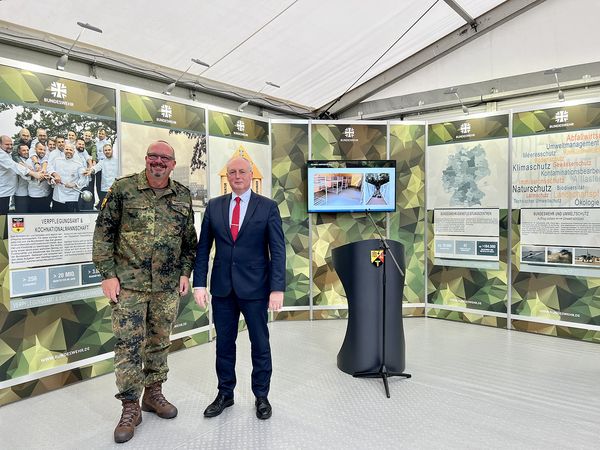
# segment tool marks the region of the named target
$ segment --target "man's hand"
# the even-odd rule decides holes
[[[269,310],[274,311],[280,311],[283,305],[284,293],[281,291],[274,291],[270,293],[269,302],[269,307],[268,305]]]
[[[120,293],[120,284],[119,279],[115,277],[103,280],[101,284],[102,290],[104,294],[110,301],[114,303],[118,303],[118,297]]]
[[[180,276],[179,287],[179,295],[181,296],[185,296],[189,291],[189,278],[186,276]]]
[[[193,289],[193,293],[194,299],[198,306],[203,309],[207,306],[209,302],[209,298],[207,289],[204,287],[197,287]]]

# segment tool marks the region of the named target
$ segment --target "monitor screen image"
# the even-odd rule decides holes
[[[395,178],[396,162],[392,160],[310,160],[307,164],[308,190],[308,212],[312,213],[319,212],[388,212],[395,211]]]

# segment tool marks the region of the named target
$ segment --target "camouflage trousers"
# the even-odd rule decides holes
[[[170,334],[178,311],[179,296],[177,292],[143,292],[125,289],[121,289],[118,303],[112,305],[112,328],[116,338],[114,362],[117,388],[119,392],[115,397],[120,400],[137,400],[141,395],[143,388],[156,382],[166,382],[168,369],[167,360],[170,344]]]

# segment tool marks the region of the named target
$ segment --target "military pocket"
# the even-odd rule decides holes
[[[144,205],[126,205],[123,209],[123,216],[121,220],[121,226],[123,231],[144,231],[152,222],[151,217],[148,216],[154,210],[149,210],[148,206]]]
[[[186,218],[189,214],[189,203],[174,201],[170,203],[170,207],[179,213],[184,215]]]
[[[169,205],[171,210],[175,211],[176,213],[174,220],[175,229],[173,230],[178,236],[182,233],[187,223],[188,217],[190,213],[189,204],[182,202],[173,201]]]

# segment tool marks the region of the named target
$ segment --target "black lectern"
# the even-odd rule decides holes
[[[410,375],[402,373],[405,368],[405,344],[402,319],[402,302],[404,282],[404,275],[400,273],[388,254],[383,264],[378,265],[372,261],[372,251],[377,252],[381,251],[381,242],[378,238],[346,244],[332,250],[333,265],[344,287],[348,299],[349,316],[345,338],[337,357],[337,364],[339,369],[354,376],[380,376],[384,381],[388,398],[387,376],[399,375],[409,378]],[[404,272],[404,249],[401,243],[390,240],[386,240],[400,267]]]

